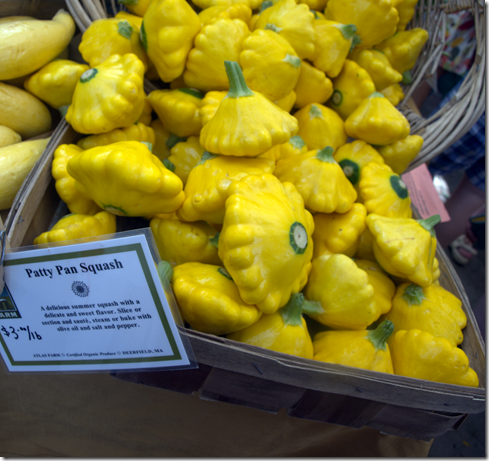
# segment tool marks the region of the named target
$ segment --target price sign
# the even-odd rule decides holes
[[[5,254],[5,287],[0,299],[0,351],[8,371],[68,371],[141,370],[165,367],[178,368],[195,368],[190,347],[182,338],[173,313],[168,301],[174,299],[161,284],[145,234],[137,233],[118,238],[42,248]]]

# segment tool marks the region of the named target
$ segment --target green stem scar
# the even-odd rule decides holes
[[[392,175],[390,178],[390,182],[391,186],[398,196],[398,197],[402,199],[406,199],[409,195],[408,189],[407,188],[405,184],[398,175]]]
[[[346,177],[348,178],[352,185],[356,185],[358,183],[360,175],[360,169],[358,164],[348,159],[344,159],[339,162],[339,163]]]
[[[94,68],[92,68],[87,70],[81,75],[80,80],[83,83],[85,83],[89,81],[94,78],[97,73],[98,73],[98,69]]]
[[[338,90],[334,90],[331,100],[332,104],[336,106],[339,106],[342,102],[343,97],[341,92]]]
[[[298,254],[303,254],[308,246],[308,237],[307,232],[305,228],[302,224],[298,222],[294,222],[291,227],[289,232],[290,244],[297,255]]]

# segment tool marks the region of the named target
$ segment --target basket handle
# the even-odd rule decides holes
[[[473,1],[475,0],[448,0],[446,4],[441,4],[440,7],[446,14],[454,13],[460,11],[469,9],[474,10],[474,4],[479,0]]]

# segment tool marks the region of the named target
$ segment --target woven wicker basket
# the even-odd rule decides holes
[[[420,134],[424,139],[424,144],[416,159],[410,164],[407,171],[431,160],[464,135],[484,112],[485,106],[485,19],[484,2],[480,0],[451,0],[424,0],[418,2],[415,14],[407,29],[419,27],[428,31],[430,37],[411,72],[413,79],[412,84],[403,86],[405,97],[398,107],[411,123],[411,134]],[[436,74],[445,44],[445,34],[447,15],[462,10],[470,10],[474,14],[477,45],[474,62],[459,90],[448,103],[427,119],[422,117],[408,106],[408,101],[421,83]],[[85,31],[92,21],[110,15],[105,2],[101,0],[66,0],[67,5],[81,31]],[[114,0],[110,0],[112,11],[117,12],[123,8]],[[156,89],[151,82],[146,82],[147,90]]]

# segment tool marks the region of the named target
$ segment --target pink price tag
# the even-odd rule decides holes
[[[441,218],[441,222],[445,222],[450,221],[450,217],[433,184],[433,179],[426,165],[427,164],[423,164],[401,176],[408,189],[412,203],[416,208],[423,219],[427,218],[434,215],[439,214]]]

